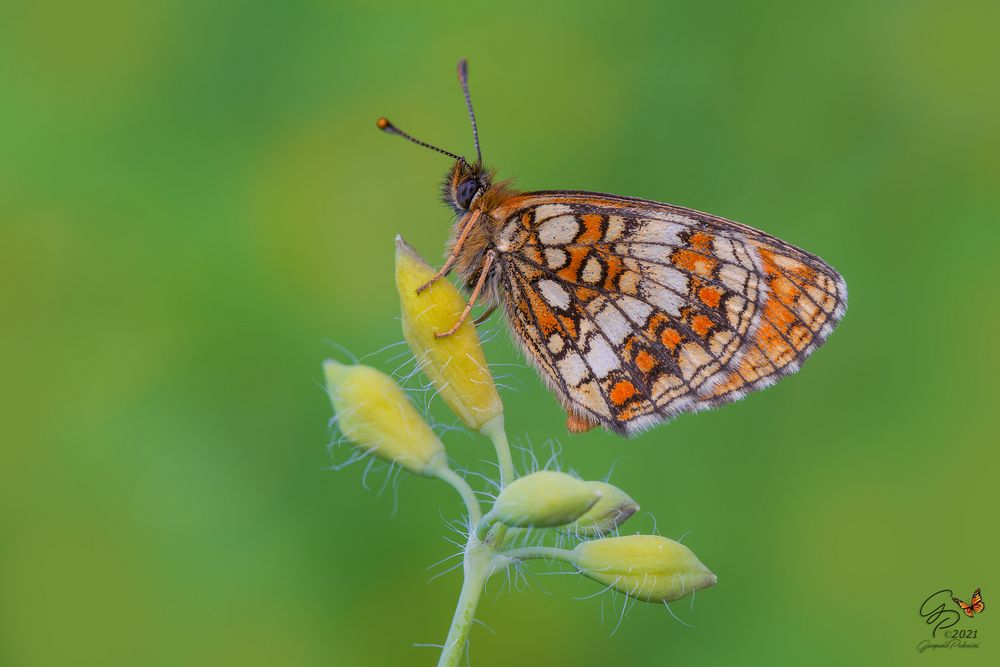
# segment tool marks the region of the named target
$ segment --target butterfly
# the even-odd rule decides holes
[[[729,403],[791,374],[828,337],[847,309],[847,286],[841,275],[822,259],[752,227],[684,207],[625,196],[570,190],[519,192],[484,165],[468,83],[468,66],[464,59],[458,63],[458,74],[472,126],[476,155],[475,161],[416,139],[382,117],[377,127],[454,159],[441,187],[443,200],[456,216],[443,267],[418,292],[455,270],[472,296],[452,329],[435,333],[439,338],[455,333],[477,302],[489,306],[480,323],[501,303],[513,337],[567,413],[567,430],[581,433],[597,426],[628,436],[680,415]]]
[[[966,603],[957,597],[953,597],[953,601],[957,604],[968,617],[973,617],[975,613],[981,613],[985,607],[982,597],[980,588],[977,588],[972,595],[970,603]]]

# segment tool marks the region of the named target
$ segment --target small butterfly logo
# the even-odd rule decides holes
[[[952,597],[953,601],[957,604],[968,617],[973,618],[974,614],[983,612],[985,607],[981,593],[981,589],[977,588],[974,592],[969,603],[967,603],[956,597]]]

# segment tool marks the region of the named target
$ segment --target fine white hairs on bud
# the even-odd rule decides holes
[[[492,517],[506,525],[516,527],[548,527],[563,526],[576,520],[595,504],[600,499],[600,492],[585,482],[565,473],[550,471],[538,471],[515,480],[501,491],[491,512]]]
[[[634,598],[649,602],[670,602],[715,584],[718,578],[686,546],[665,537],[650,535],[632,535],[619,537],[610,537],[582,543],[570,552],[569,560],[586,576]]]
[[[589,481],[585,483],[601,495],[597,502],[574,522],[567,527],[570,532],[579,537],[600,537],[612,532],[639,510],[639,505],[626,493],[621,489],[611,484],[599,481]]]
[[[445,450],[439,439],[396,383],[382,372],[365,365],[346,365],[328,359],[324,364],[327,387],[333,407],[336,413],[338,426],[344,436],[356,446],[382,459],[399,465],[416,474],[435,477],[447,464]]]

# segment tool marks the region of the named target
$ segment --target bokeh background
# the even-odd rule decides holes
[[[348,358],[332,341],[388,371],[399,365],[398,304],[392,281],[392,237],[400,232],[428,257],[438,259],[450,223],[435,190],[448,161],[376,131],[373,120],[384,114],[422,138],[468,154],[472,142],[453,66],[467,55],[486,159],[527,188],[591,189],[670,201],[744,221],[824,256],[846,276],[852,297],[846,320],[802,372],[734,406],[677,420],[629,442],[600,432],[569,438],[554,400],[519,359],[498,321],[487,354],[511,389],[504,392],[511,439],[544,453],[553,438],[563,450],[563,465],[592,478],[608,472],[644,506],[629,528],[681,536],[720,577],[718,586],[673,606],[690,630],[656,606],[635,606],[619,627],[610,601],[580,599],[598,587],[576,577],[535,576],[533,591],[505,593],[496,579],[483,603],[472,646],[473,665],[886,664],[997,659],[997,531],[997,251],[1000,240],[1000,95],[996,84],[998,5],[992,2],[656,3],[615,8],[539,2],[426,6],[389,2],[98,2],[7,5],[0,27],[0,348],[4,368],[0,499],[0,663],[7,665],[431,665],[447,628],[460,582],[458,571],[431,581],[428,566],[454,552],[444,520],[459,516],[458,501],[444,484],[408,478],[395,493],[363,490],[360,467],[329,471],[329,405],[320,385],[322,358]],[[930,634],[916,610],[928,594],[945,587],[965,596],[981,585],[988,610],[964,627],[980,629],[980,649],[919,655],[915,645]],[[484,471],[489,444],[463,432],[447,432],[446,443],[457,462]],[[444,427],[455,420],[433,401],[431,416]]]

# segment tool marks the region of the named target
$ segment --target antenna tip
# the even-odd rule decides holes
[[[384,117],[380,117],[376,122],[377,127],[381,130],[386,131],[392,131],[396,129],[388,119]]]
[[[457,68],[458,75],[459,79],[462,83],[466,82],[468,74],[468,64],[466,59],[463,58],[458,61]]]

